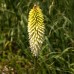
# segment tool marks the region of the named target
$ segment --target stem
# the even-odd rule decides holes
[[[37,74],[37,57],[34,57],[34,74]]]

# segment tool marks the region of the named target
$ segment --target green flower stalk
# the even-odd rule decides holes
[[[32,9],[31,9],[29,13],[28,24],[28,30],[29,40],[31,52],[32,52],[34,56],[38,56],[40,50],[44,39],[44,27],[45,29],[44,24],[44,20],[43,16],[42,11],[38,5],[34,5]]]

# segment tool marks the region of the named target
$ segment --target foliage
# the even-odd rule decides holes
[[[74,18],[73,13],[74,15],[74,8],[73,10],[74,4],[74,0],[36,0],[38,1],[34,0],[0,0],[0,74],[6,73],[7,74],[74,74],[74,22]],[[30,9],[32,8],[35,2],[38,2],[40,7],[42,10],[44,16],[45,30],[45,38],[44,42],[42,46],[42,48],[38,57],[33,57],[30,51],[28,34],[27,29],[28,21],[28,17]]]

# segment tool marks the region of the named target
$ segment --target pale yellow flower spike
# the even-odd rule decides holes
[[[28,23],[28,30],[29,40],[31,51],[32,52],[34,56],[38,56],[40,50],[43,42],[44,36],[44,27],[45,29],[44,24],[44,20],[42,12],[39,6],[38,5],[34,5],[34,7],[30,10],[29,14]]]

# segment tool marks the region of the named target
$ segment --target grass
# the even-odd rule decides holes
[[[0,0],[0,74],[4,74],[2,73],[9,74],[74,74],[74,22],[74,15],[73,17],[74,12],[73,8],[74,4],[74,1],[72,0],[53,0],[38,0],[36,1],[40,3],[39,4],[42,10],[44,15],[45,31],[45,39],[42,46],[40,53],[38,57],[34,57],[31,52],[30,50],[29,43],[27,28],[28,20],[28,14],[30,10],[35,2],[34,0],[27,0],[29,1],[21,0]]]

